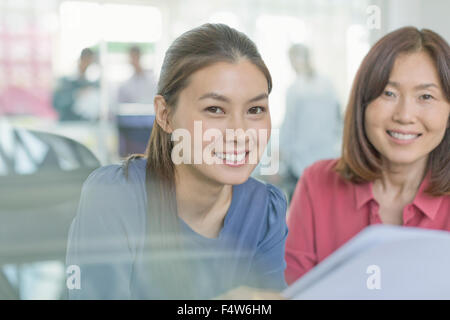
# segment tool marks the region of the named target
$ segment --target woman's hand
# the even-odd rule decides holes
[[[260,289],[243,286],[240,286],[225,293],[213,299],[216,300],[285,300],[286,298],[282,296],[280,292]]]

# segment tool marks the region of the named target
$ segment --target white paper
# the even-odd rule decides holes
[[[283,296],[292,299],[450,299],[450,232],[407,227],[402,227],[382,225],[375,225],[366,228],[284,291]]]

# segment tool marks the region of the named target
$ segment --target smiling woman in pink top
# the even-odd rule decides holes
[[[288,218],[289,233],[286,245],[286,256],[287,268],[284,274],[288,283],[295,281],[367,226],[381,223],[450,231],[450,47],[444,39],[432,31],[406,27],[388,34],[378,41],[364,59],[355,79],[346,112],[342,155],[340,159],[320,161],[306,169],[298,184],[292,200]]]

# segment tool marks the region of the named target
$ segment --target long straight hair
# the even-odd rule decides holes
[[[419,30],[413,27],[404,27],[386,35],[374,45],[364,59],[355,77],[346,112],[344,126],[344,134],[342,148],[342,155],[335,169],[345,179],[357,183],[373,181],[381,177],[381,156],[369,141],[365,132],[364,123],[365,110],[370,103],[382,94],[388,82],[395,60],[399,55],[423,51],[427,53],[434,61],[444,94],[445,99],[450,103],[450,48],[447,42],[435,32],[425,29]],[[426,192],[433,196],[450,195],[450,128],[447,127],[443,140],[429,155],[426,172],[430,172],[430,184]]]
[[[272,81],[270,73],[259,53],[255,44],[244,34],[223,24],[205,24],[181,35],[174,41],[166,52],[160,74],[157,91],[165,100],[170,118],[176,110],[179,94],[189,83],[190,76],[197,71],[218,62],[225,62],[236,63],[243,58],[252,63],[263,73],[267,80],[269,93],[272,88]],[[131,155],[125,162],[126,168],[132,159],[143,157],[147,158],[146,171],[146,182],[148,207],[147,220],[147,234],[150,238],[147,248],[150,255],[158,251],[164,253],[172,252],[176,249],[183,253],[183,241],[180,237],[179,223],[175,193],[175,179],[176,171],[171,156],[173,145],[170,134],[164,131],[155,120],[145,154]],[[184,264],[164,263],[164,261],[153,261],[151,265],[151,279],[158,281],[159,285],[163,286],[169,298],[193,298],[192,293],[193,284],[191,278],[192,271]]]

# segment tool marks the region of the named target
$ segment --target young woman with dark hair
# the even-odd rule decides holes
[[[66,264],[80,266],[82,288],[70,290],[70,298],[93,299],[205,299],[217,297],[274,298],[270,290],[281,290],[284,286],[284,247],[287,230],[285,219],[286,199],[279,189],[249,177],[258,162],[249,160],[254,156],[258,160],[262,153],[260,139],[270,137],[271,123],[268,102],[268,96],[272,87],[271,76],[253,42],[242,33],[221,24],[205,24],[179,36],[166,52],[154,101],[156,119],[145,155],[132,155],[123,165],[110,165],[94,171],[84,184],[78,213],[71,226]],[[198,133],[202,137],[210,129],[223,134],[224,149],[218,146],[209,150],[206,141],[194,142]],[[230,136],[225,133],[229,130],[253,130],[257,135]],[[180,133],[184,134],[182,142],[188,145],[179,151],[175,142]],[[214,161],[197,161],[194,156],[200,149],[200,154]],[[178,162],[173,159],[180,155],[184,161]]]
[[[364,59],[355,78],[345,117],[342,155],[340,159],[317,162],[305,171],[298,184],[292,200],[288,218],[289,235],[286,244],[286,254],[287,268],[285,274],[288,283],[292,283],[320,262],[368,225],[381,223],[450,231],[450,49],[448,43],[433,31],[406,27],[387,34],[375,44]]]

